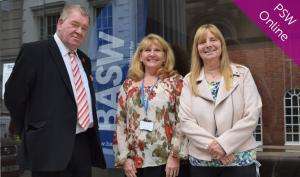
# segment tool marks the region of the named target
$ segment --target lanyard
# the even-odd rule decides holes
[[[147,117],[147,114],[149,106],[149,95],[146,96],[144,83],[144,79],[143,78],[140,90],[141,96],[141,103],[144,109],[146,115]],[[159,79],[157,78],[156,82],[150,87],[150,92],[148,93],[151,93],[153,91],[154,87],[158,82]]]

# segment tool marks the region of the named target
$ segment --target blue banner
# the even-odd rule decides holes
[[[115,130],[115,117],[117,106],[117,96],[119,89],[126,77],[130,61],[135,50],[137,42],[144,36],[147,16],[146,7],[147,0],[142,1],[138,0],[126,1],[121,1],[113,0],[102,9],[101,8],[96,21],[97,23],[93,26],[90,37],[89,52],[92,62],[92,68],[94,79],[94,85],[96,96],[96,106],[100,133],[99,137],[102,141],[102,145],[106,161],[108,168],[114,168],[114,154],[112,146],[113,135]]]

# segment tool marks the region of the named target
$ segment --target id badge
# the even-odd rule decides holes
[[[142,120],[141,122],[140,120],[139,128],[142,130],[153,131],[154,123],[151,121]]]

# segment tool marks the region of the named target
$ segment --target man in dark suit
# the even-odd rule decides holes
[[[95,107],[95,95],[93,87],[91,72],[91,66],[89,58],[82,52],[78,48],[84,40],[88,31],[89,23],[89,16],[85,9],[78,5],[66,5],[63,10],[57,24],[57,30],[54,36],[48,40],[24,44],[21,49],[17,59],[12,73],[6,84],[5,101],[7,107],[11,114],[11,131],[20,135],[22,141],[21,148],[24,165],[31,169],[33,177],[91,177],[91,167],[94,166],[105,168],[105,163],[99,138],[97,137],[98,129],[97,119]]]

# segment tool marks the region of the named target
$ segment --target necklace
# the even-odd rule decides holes
[[[203,73],[205,74],[205,78],[207,82],[207,83],[212,84],[220,81],[221,77],[220,73],[207,72]]]

